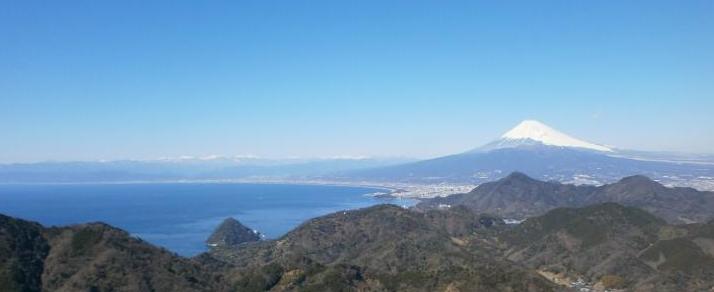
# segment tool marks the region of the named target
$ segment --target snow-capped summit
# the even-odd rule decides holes
[[[532,120],[525,120],[501,136],[501,139],[487,145],[486,148],[492,149],[512,147],[525,144],[541,143],[550,146],[580,148],[605,152],[614,152],[611,148],[577,139],[554,129],[538,121]]]

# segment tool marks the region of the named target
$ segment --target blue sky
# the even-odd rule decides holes
[[[0,4],[0,162],[52,160],[137,159],[185,155],[226,155],[249,154],[272,157],[300,156],[305,157],[348,155],[429,157],[463,151],[490,141],[523,119],[536,119],[578,138],[629,149],[714,152],[714,1],[224,1],[151,1],[6,1]]]

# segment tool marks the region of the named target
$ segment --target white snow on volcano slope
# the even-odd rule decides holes
[[[577,139],[556,130],[540,122],[533,120],[525,120],[512,129],[501,136],[501,140],[511,141],[528,140],[533,140],[547,145],[563,147],[571,147],[582,148],[606,152],[614,152],[611,148]]]

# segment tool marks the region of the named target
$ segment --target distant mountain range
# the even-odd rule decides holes
[[[519,224],[506,224],[498,217],[477,214],[464,207],[422,211],[410,210],[391,205],[380,205],[358,210],[339,212],[310,220],[279,239],[218,246],[194,258],[183,258],[130,236],[127,232],[99,223],[47,228],[35,223],[0,215],[0,290],[5,291],[570,291],[574,289],[624,289],[628,291],[709,291],[714,284],[714,222],[679,225],[672,225],[642,210],[613,203],[603,203],[580,208],[558,208]]]
[[[321,159],[263,159],[255,157],[185,157],[142,161],[134,160],[99,162],[52,162],[17,164],[0,164],[0,183],[83,182],[167,181],[184,180],[315,180],[349,182],[375,182],[433,184],[447,183],[464,184],[477,184],[500,178],[514,171],[519,171],[539,179],[586,184],[600,184],[613,182],[621,177],[640,174],[648,176],[667,184],[696,187],[702,189],[714,189],[714,156],[625,150],[577,139],[536,121],[528,120],[521,123],[492,142],[463,153],[425,160],[394,158],[381,159],[340,157]]]
[[[333,158],[311,159],[267,159],[252,157],[206,157],[202,158],[186,157],[172,159],[144,160],[129,160],[98,162],[51,162],[0,164],[0,183],[57,183],[102,182],[154,181],[200,180],[245,179],[261,179],[265,178],[276,179],[302,179],[319,177],[329,174],[338,172],[387,166],[414,161],[413,159],[403,158]]]
[[[522,219],[543,214],[558,207],[578,207],[607,202],[614,202],[628,206],[638,207],[673,223],[682,223],[705,222],[714,218],[714,192],[698,191],[692,188],[668,188],[644,176],[633,176],[624,178],[615,183],[598,186],[564,184],[554,181],[538,181],[520,172],[515,172],[495,182],[481,184],[469,193],[434,198],[420,202],[416,207],[422,209],[440,208],[454,206],[465,206],[478,213],[486,213],[508,218]]]
[[[471,183],[476,184],[500,178],[514,171],[519,171],[540,179],[589,184],[599,184],[611,182],[625,176],[642,174],[673,184],[694,180],[714,180],[714,160],[710,156],[674,155],[625,150],[584,141],[574,138],[536,121],[527,120],[521,123],[494,141],[485,145],[463,153],[397,165],[347,172],[341,175],[346,179],[377,181],[434,183]]]

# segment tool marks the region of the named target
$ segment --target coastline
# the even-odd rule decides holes
[[[190,179],[168,180],[143,180],[109,181],[67,182],[8,182],[0,183],[0,186],[5,185],[96,185],[165,184],[262,184],[269,185],[273,184],[296,185],[306,185],[329,186],[366,188],[383,191],[387,193],[379,192],[375,192],[364,194],[367,196],[374,196],[385,195],[397,198],[422,199],[449,195],[468,192],[477,186],[468,184],[422,184],[390,182],[348,182],[344,181],[285,179],[251,178],[253,179]]]

